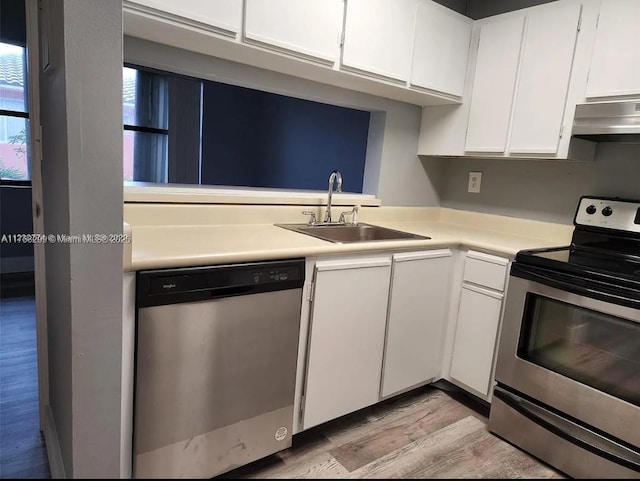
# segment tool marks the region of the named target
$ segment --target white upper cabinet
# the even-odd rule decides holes
[[[465,147],[466,152],[503,153],[506,149],[507,140],[520,55],[525,20],[524,16],[515,16],[486,23],[480,27],[480,36],[470,109]]]
[[[515,154],[556,154],[558,150],[564,116],[581,11],[581,5],[576,3],[568,3],[555,8],[532,11],[526,18],[524,45],[513,112],[512,126],[509,141],[509,152]]]
[[[405,82],[409,81],[411,66],[411,57],[413,42],[417,0],[347,0],[342,63],[343,67],[374,75]]]
[[[601,97],[628,96],[635,96],[640,95],[640,0],[603,0],[601,6],[587,87],[587,98],[594,99]]]
[[[410,82],[412,86],[440,92],[461,98],[463,94],[470,42],[473,24],[472,20],[460,14],[429,0],[420,0],[417,7],[411,76]]]
[[[589,65],[596,33],[596,23],[600,0],[558,0],[551,2],[479,20],[474,23],[462,106],[424,107],[418,153],[422,155],[453,156],[472,156],[496,158],[510,158],[593,160],[596,143],[572,137],[571,132],[576,104],[584,102]],[[613,72],[609,78],[618,79],[622,76]]]
[[[137,6],[150,8],[155,13],[164,13],[176,16],[182,19],[196,21],[199,27],[210,27],[218,33],[234,36],[241,31],[242,23],[242,12],[243,0],[217,0],[213,1],[201,0],[124,0],[124,6]]]
[[[245,40],[251,42],[333,64],[339,59],[340,41],[342,31],[344,14],[344,0],[246,0],[245,27]]]

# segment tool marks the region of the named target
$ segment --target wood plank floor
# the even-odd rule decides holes
[[[219,478],[415,478],[563,478],[562,474],[490,433],[487,428],[488,416],[487,408],[454,391],[424,387],[296,435],[291,448],[220,476]]]
[[[44,441],[39,429],[36,335],[35,318],[35,303],[33,297],[0,299],[0,478],[49,478],[50,474]]]
[[[456,392],[424,387],[296,435],[291,448],[220,476],[220,478],[563,478],[560,473],[489,433],[487,429],[487,409]],[[0,299],[0,478],[50,478],[50,473],[43,439],[38,427],[38,402],[34,299],[30,298]]]

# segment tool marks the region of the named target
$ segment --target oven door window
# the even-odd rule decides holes
[[[519,357],[567,377],[634,404],[640,406],[640,324],[635,322],[594,311],[534,294],[528,293],[518,351]]]

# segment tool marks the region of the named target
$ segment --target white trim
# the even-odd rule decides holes
[[[502,300],[504,296],[503,294],[471,283],[465,280],[462,285],[462,289],[466,289],[472,291],[488,296],[501,300]]]
[[[44,218],[43,183],[41,170],[42,156],[42,130],[40,118],[40,45],[40,35],[38,30],[39,12],[39,0],[28,0],[26,4],[27,34],[27,57],[30,74],[28,75],[30,124],[31,172],[33,233],[44,234]],[[44,422],[45,412],[49,407],[49,371],[46,276],[45,267],[45,245],[37,242],[34,246],[33,268],[35,281],[36,321],[38,378],[39,404],[39,415],[40,429],[44,431]],[[44,23],[49,22],[46,18]]]
[[[133,411],[134,381],[135,335],[135,272],[125,272],[123,278],[123,307],[122,330],[122,369],[121,392],[121,434],[120,453],[120,478],[129,480],[133,475],[132,457],[133,449]]]
[[[222,187],[173,184],[156,184],[140,182],[125,182],[124,195],[124,202],[199,203],[224,204],[249,204],[326,205],[327,199],[327,191],[317,191],[266,189],[226,186]],[[373,195],[354,193],[334,193],[332,197],[332,204],[340,205],[380,206],[382,201]]]
[[[319,262],[316,263],[316,271],[327,271],[351,269],[391,266],[391,261],[390,257],[382,257],[380,258],[371,258],[348,260],[343,260]]]
[[[390,84],[396,84],[407,87],[409,80],[409,75],[402,75],[407,77],[402,79],[401,77],[388,72],[360,64],[356,62],[352,62],[344,63],[344,59],[342,64],[340,67],[342,70],[349,71],[362,75],[374,78]]]
[[[258,46],[264,48],[273,50],[309,60],[318,62],[325,65],[332,66],[336,63],[337,59],[335,56],[332,56],[316,50],[307,49],[297,46],[293,46],[286,43],[270,37],[250,32],[245,32],[244,41]]]
[[[636,98],[640,97],[640,89],[626,89],[624,90],[598,91],[587,92],[586,98],[589,102],[594,101],[611,100],[614,98],[622,97],[627,98],[631,97]]]
[[[165,5],[152,7],[138,4],[127,0],[123,0],[123,14],[140,15],[147,16],[151,18],[159,18],[196,29],[217,34],[235,39],[240,30],[238,27],[221,22],[214,24],[210,18],[204,17],[193,12],[173,7],[171,11],[164,11]]]
[[[49,405],[47,405],[44,413],[43,432],[47,453],[51,477],[55,479],[64,479],[67,477],[65,471],[64,463],[62,457],[56,428],[53,414]]]
[[[436,258],[451,257],[452,253],[450,249],[441,249],[437,250],[425,251],[420,252],[402,253],[393,255],[393,262],[401,262],[417,260],[431,259]]]
[[[469,250],[466,255],[467,257],[478,260],[484,261],[503,266],[507,265],[509,261],[508,259],[480,252],[472,250]]]

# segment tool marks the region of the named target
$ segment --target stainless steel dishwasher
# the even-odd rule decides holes
[[[191,268],[142,271],[137,274],[137,317],[134,416],[134,477],[209,478],[291,446],[296,365],[304,268],[304,259]]]

